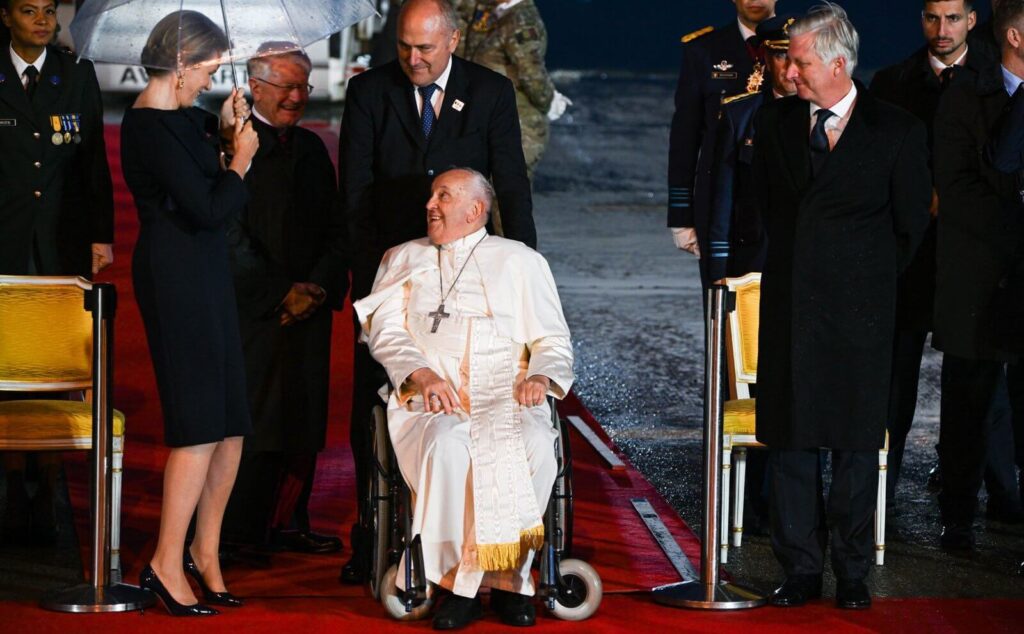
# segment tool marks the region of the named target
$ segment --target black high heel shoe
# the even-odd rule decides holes
[[[229,607],[243,607],[245,602],[229,592],[213,592],[207,585],[190,552],[187,546],[184,551],[183,561],[183,565],[185,572],[192,576],[199,586],[206,602],[211,604]]]
[[[140,574],[139,587],[154,593],[159,598],[171,616],[208,616],[220,614],[218,610],[199,603],[188,605],[181,604],[176,601],[157,576],[151,565],[146,565]]]

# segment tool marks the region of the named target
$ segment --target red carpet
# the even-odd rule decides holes
[[[632,497],[649,499],[692,561],[699,565],[699,543],[693,534],[636,469],[610,472],[595,451],[574,432],[573,443],[576,491],[575,555],[591,563],[602,575],[607,596],[598,614],[583,625],[543,616],[536,631],[645,632],[717,632],[755,628],[759,631],[1014,631],[1021,603],[1010,601],[883,600],[871,611],[859,613],[840,612],[823,603],[797,611],[764,609],[731,614],[684,612],[655,605],[644,591],[679,578],[629,503]],[[430,628],[428,622],[398,624],[389,620],[364,589],[339,585],[337,575],[346,553],[333,556],[275,555],[270,570],[235,567],[225,571],[229,588],[250,600],[246,609],[230,610],[213,620],[174,621],[160,608],[138,615],[66,615],[43,612],[32,604],[2,603],[3,631],[68,632],[235,630],[247,632],[314,631],[364,628],[372,632]],[[107,138],[117,197],[117,262],[100,279],[116,283],[120,297],[116,336],[116,404],[127,416],[122,527],[122,555],[126,581],[133,582],[154,548],[162,484],[162,467],[165,456],[155,384],[130,280],[131,249],[137,232],[134,209],[120,174],[118,128],[109,126]],[[345,535],[354,517],[352,464],[347,445],[351,350],[350,319],[348,311],[336,315],[328,449],[320,460],[311,511],[316,530]],[[68,479],[84,560],[88,561],[88,523],[87,468],[82,454],[74,454],[67,462]],[[563,414],[579,415],[604,438],[598,423],[574,396],[563,403]],[[475,631],[506,629],[489,616]],[[330,131],[323,129],[330,150],[337,148]]]

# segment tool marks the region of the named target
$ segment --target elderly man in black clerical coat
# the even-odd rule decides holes
[[[332,311],[342,308],[348,285],[347,232],[341,213],[334,168],[324,144],[316,134],[297,126],[309,101],[311,62],[300,49],[250,60],[249,83],[253,98],[253,122],[261,143],[246,179],[251,201],[241,218],[231,227],[232,262],[246,366],[249,399],[254,431],[245,441],[239,473],[224,522],[224,542],[264,546],[268,539],[277,548],[306,552],[333,552],[341,548],[340,539],[311,532],[307,507],[314,480],[317,452],[324,448],[327,417]],[[264,44],[268,51],[296,49],[285,41]]]
[[[872,601],[864,582],[874,557],[872,530],[878,473],[877,454],[885,439],[898,272],[909,262],[926,229],[931,192],[925,126],[910,114],[877,100],[851,78],[857,59],[859,37],[842,8],[826,2],[790,27],[788,77],[796,82],[798,95],[764,104],[758,115],[753,174],[764,187],[762,211],[769,241],[762,286],[756,437],[769,447],[771,543],[787,580],[771,597],[773,606],[797,606],[820,596],[827,533],[819,457],[819,448],[832,449],[832,478],[827,510],[831,528],[832,568],[837,578],[836,605],[842,608],[867,608]]]

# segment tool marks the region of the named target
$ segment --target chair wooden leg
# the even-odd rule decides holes
[[[721,482],[720,498],[721,502],[721,512],[719,525],[720,545],[720,562],[724,564],[728,562],[728,530],[730,514],[730,485],[731,463],[731,443],[724,443],[722,455]]]
[[[737,548],[741,547],[743,531],[743,525],[745,494],[745,483],[747,448],[738,446],[735,451],[736,455],[734,467],[735,474],[734,481],[733,513],[731,546]]]
[[[880,566],[884,565],[886,516],[887,490],[887,449],[883,448],[879,452],[879,470],[875,524],[875,553],[876,565]]]
[[[110,562],[110,578],[112,583],[118,583],[122,581],[122,574],[120,562],[120,538],[122,494],[122,478],[124,437],[113,437],[113,448],[111,464],[112,468],[111,524],[110,547],[111,551]]]

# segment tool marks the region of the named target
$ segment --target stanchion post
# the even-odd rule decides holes
[[[656,602],[671,606],[697,609],[728,610],[758,607],[765,603],[765,598],[755,591],[720,580],[720,517],[718,512],[722,495],[729,493],[721,491],[721,453],[723,442],[723,404],[721,378],[722,374],[725,315],[726,286],[716,283],[708,292],[707,305],[704,413],[704,448],[703,471],[705,490],[703,510],[703,532],[701,578],[654,588],[652,592]]]
[[[94,362],[92,414],[94,422],[92,452],[93,465],[91,498],[93,527],[90,582],[55,592],[44,598],[39,605],[45,609],[63,612],[89,613],[131,611],[143,609],[155,604],[155,597],[150,593],[137,587],[110,581],[110,552],[112,475],[111,464],[113,433],[113,409],[110,397],[113,381],[113,321],[116,308],[116,288],[111,284],[95,284],[86,292],[85,309],[92,313],[93,325],[93,356]]]

